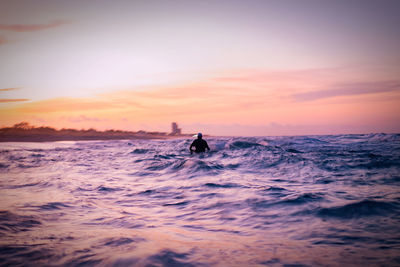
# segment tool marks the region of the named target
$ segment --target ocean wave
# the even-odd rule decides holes
[[[296,136],[292,137],[246,137],[206,138],[212,151],[198,154],[190,154],[191,139],[103,141],[29,144],[4,144],[0,149],[0,238],[0,265],[21,266],[74,266],[87,265],[110,266],[234,266],[275,265],[279,266],[350,265],[398,265],[396,258],[400,241],[400,134],[372,134],[368,135]]]
[[[50,202],[45,204],[37,206],[32,206],[30,207],[35,207],[41,210],[60,210],[65,208],[69,208],[71,206],[65,203],[59,202]]]
[[[255,142],[243,141],[232,141],[234,142],[230,143],[227,144],[230,149],[244,149],[255,148],[264,147],[264,146],[260,144]]]
[[[147,265],[148,266],[163,266],[190,267],[199,266],[199,264],[194,262],[190,262],[188,253],[178,253],[174,251],[166,249],[159,252],[155,254],[150,256],[146,259]]]
[[[360,218],[368,216],[388,216],[395,213],[399,213],[399,209],[398,205],[390,202],[370,200],[363,200],[358,202],[357,202],[335,207],[327,208],[323,208],[318,211],[318,216],[325,218],[330,218],[349,219]]]
[[[42,223],[34,216],[26,216],[15,214],[9,211],[0,211],[0,236],[3,235],[3,236],[7,235],[7,232],[18,233],[18,232],[31,230],[32,228],[40,226]]]

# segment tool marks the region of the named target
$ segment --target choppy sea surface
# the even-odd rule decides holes
[[[400,266],[400,134],[390,134],[322,136],[206,138],[212,151],[201,155],[189,153],[190,139],[97,141],[32,143],[0,143],[0,266],[331,266]]]

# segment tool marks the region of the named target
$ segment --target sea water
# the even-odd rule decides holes
[[[188,149],[192,139],[95,141],[33,143],[0,143],[0,265],[7,266],[256,266],[400,266],[400,135],[391,134],[322,136],[207,138],[212,152],[191,155]]]

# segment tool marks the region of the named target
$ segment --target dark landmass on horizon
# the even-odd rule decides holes
[[[0,142],[37,142],[60,141],[73,141],[96,140],[113,140],[136,139],[166,139],[180,137],[190,137],[194,134],[181,134],[161,132],[153,132],[139,131],[135,132],[131,131],[114,130],[100,131],[93,129],[84,130],[70,129],[65,129],[57,130],[51,127],[42,126],[38,127],[33,126],[26,122],[23,122],[16,124],[12,127],[8,127],[0,128]]]

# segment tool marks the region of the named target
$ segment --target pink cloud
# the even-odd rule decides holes
[[[321,99],[342,96],[360,95],[367,94],[382,93],[387,92],[396,91],[400,90],[400,81],[382,81],[384,82],[356,83],[351,83],[339,84],[335,85],[328,89],[324,90],[308,91],[310,92],[298,93],[293,95],[294,99],[299,102],[311,101]]]
[[[0,30],[10,31],[17,32],[31,32],[45,30],[51,28],[58,27],[67,23],[67,21],[62,20],[58,20],[47,24],[0,24]],[[1,44],[1,40],[0,38],[0,42]]]

